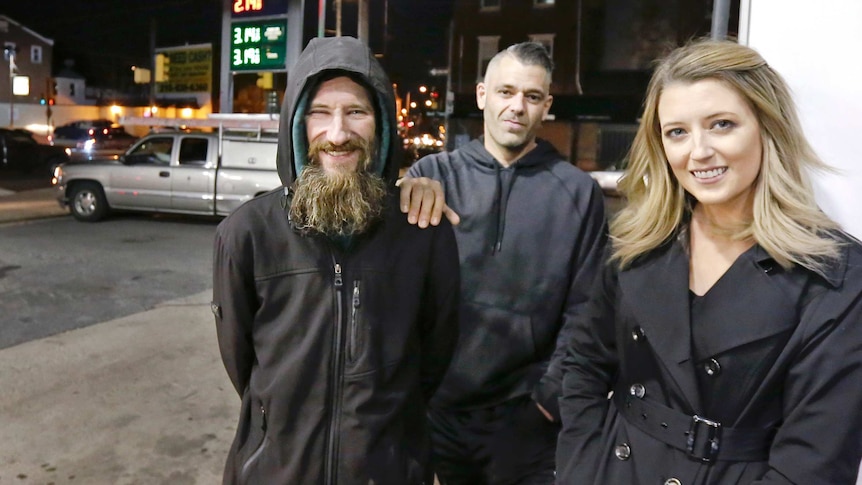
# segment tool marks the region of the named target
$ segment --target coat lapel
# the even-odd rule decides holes
[[[620,272],[619,283],[623,295],[629,295],[628,304],[634,320],[643,329],[656,357],[664,367],[678,388],[677,392],[692,413],[700,409],[697,381],[692,360],[689,300],[689,259],[681,244],[675,242],[668,245],[664,253],[641,264]]]

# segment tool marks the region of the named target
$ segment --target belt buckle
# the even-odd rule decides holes
[[[686,449],[689,456],[707,463],[714,461],[718,454],[720,446],[721,434],[721,423],[707,419],[697,415],[693,415],[689,431],[687,432]],[[704,426],[707,431],[705,441],[701,440],[702,443],[698,450],[695,449],[698,441],[697,439],[699,432]]]

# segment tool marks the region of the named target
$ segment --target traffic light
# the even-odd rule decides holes
[[[49,106],[53,106],[55,103],[55,101],[53,97],[50,98],[49,97],[47,101]]]
[[[45,105],[47,104],[47,101],[44,95],[42,95],[40,99],[40,100],[39,104],[44,106]]]
[[[170,57],[163,53],[157,53],[155,60],[155,82],[159,83],[168,81],[170,77]]]

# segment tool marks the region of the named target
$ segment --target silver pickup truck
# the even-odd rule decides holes
[[[221,130],[212,133],[171,130],[166,132],[154,132],[140,139],[116,159],[65,163],[55,169],[53,181],[59,203],[70,210],[78,221],[93,222],[103,219],[112,209],[223,216],[229,214],[244,202],[281,185],[276,169],[276,134],[272,132],[230,132]]]

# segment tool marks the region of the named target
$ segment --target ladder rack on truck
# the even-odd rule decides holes
[[[150,117],[121,117],[119,123],[125,125],[130,125],[179,129],[212,128],[220,131],[239,132],[277,133],[279,125],[279,115],[275,114],[212,114],[207,118],[172,118]]]
[[[243,141],[263,141],[276,142],[279,124],[279,115],[275,114],[212,114],[207,118],[172,118],[150,117],[120,117],[120,124],[134,126],[147,126],[151,128],[169,128],[179,130],[209,128],[218,130],[219,140],[219,157],[224,153],[224,140]]]

